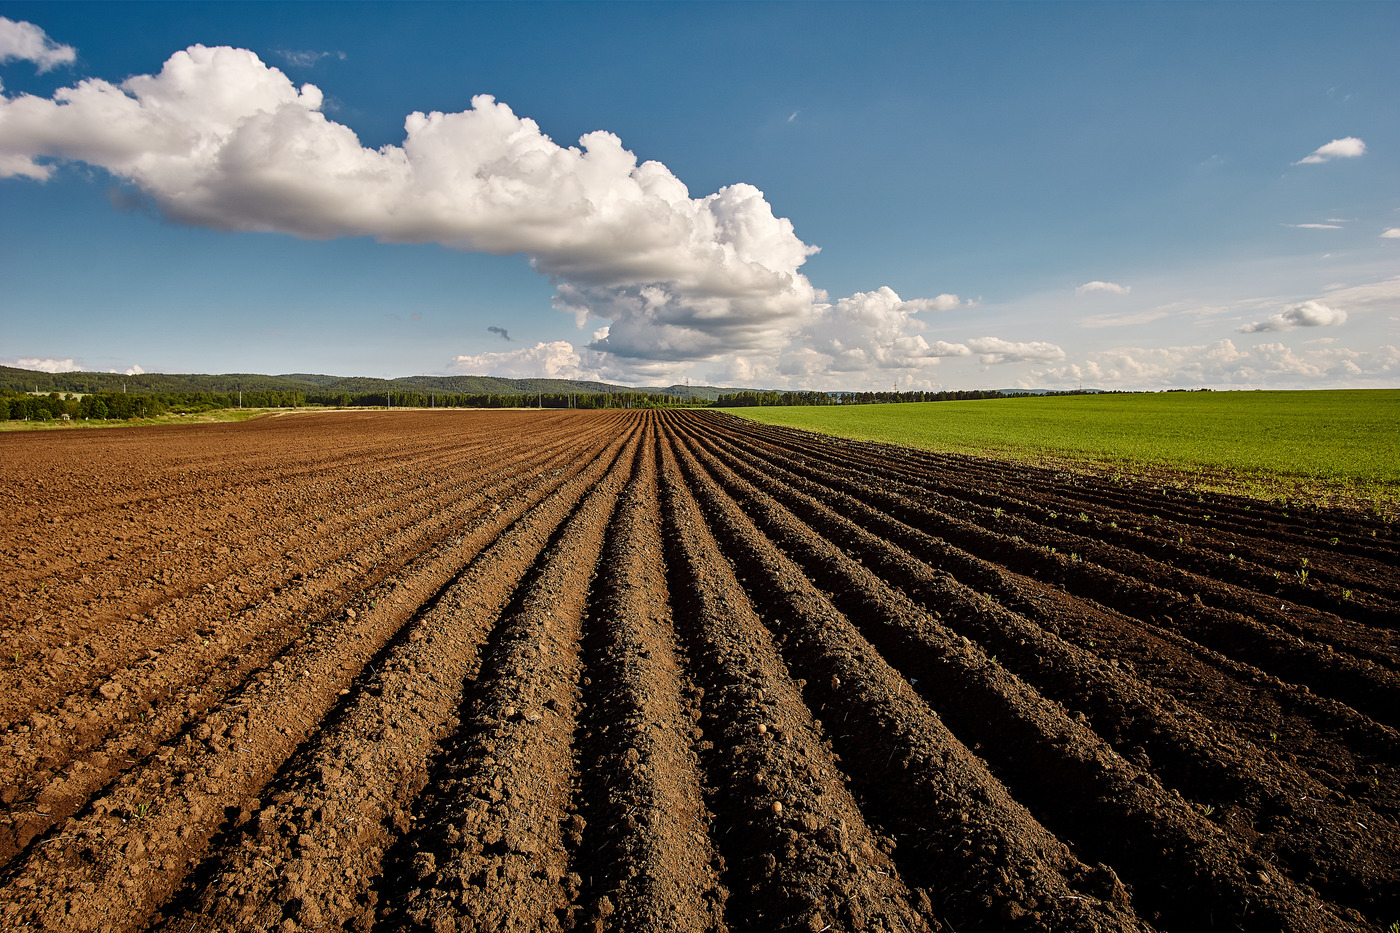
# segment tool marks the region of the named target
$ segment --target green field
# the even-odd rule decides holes
[[[1390,513],[1400,501],[1400,389],[1381,390],[1194,392],[1034,397],[881,405],[728,409],[733,413],[760,421],[852,438],[937,450],[1040,461],[1068,462],[1100,471],[1151,472],[1191,486],[1276,498],[1304,498],[1311,501],[1371,505]]]

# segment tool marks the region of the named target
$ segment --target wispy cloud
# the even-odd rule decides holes
[[[325,58],[335,58],[341,61],[346,60],[347,56],[345,52],[341,51],[284,50],[278,50],[273,53],[283,60],[288,66],[303,68],[313,67]]]
[[[1111,282],[1095,280],[1084,284],[1075,289],[1076,295],[1083,295],[1098,292],[1103,292],[1115,294],[1128,294],[1131,290],[1131,286],[1123,285]]]
[[[1284,224],[1284,226],[1299,229],[1322,229],[1331,230],[1342,229],[1342,225],[1330,223],[1301,223],[1299,224]]]
[[[1168,316],[1169,312],[1164,310],[1156,309],[1129,314],[1117,315],[1107,314],[1081,318],[1078,322],[1082,328],[1098,328],[1128,326],[1148,323]]]
[[[487,331],[499,335],[504,341],[512,341],[506,329],[496,326],[488,326]]]
[[[1327,162],[1340,158],[1351,158],[1360,156],[1366,152],[1366,145],[1361,139],[1354,137],[1347,137],[1336,139],[1320,147],[1304,158],[1292,164],[1314,164]]]
[[[41,72],[46,72],[60,65],[73,63],[76,59],[76,50],[72,46],[55,43],[40,27],[25,21],[15,21],[0,16],[0,64],[14,59],[33,61]]]

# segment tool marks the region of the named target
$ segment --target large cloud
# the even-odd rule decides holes
[[[54,43],[40,27],[28,22],[16,21],[0,16],[0,64],[15,59],[33,61],[42,73],[60,65],[73,63],[77,57],[74,47]]]
[[[171,56],[159,74],[132,77],[119,86],[89,79],[47,98],[0,98],[0,173],[47,179],[53,158],[79,160],[102,167],[137,186],[165,216],[182,223],[228,230],[281,232],[308,238],[368,236],[391,242],[437,242],[459,250],[525,255],[558,285],[557,305],[583,319],[592,316],[613,322],[597,349],[645,359],[700,359],[732,351],[777,350],[811,310],[816,292],[798,269],[814,251],[750,184],[735,184],[698,199],[660,162],[641,163],[610,132],[589,132],[576,147],[559,147],[533,122],[486,95],[474,97],[469,111],[409,114],[403,145],[366,149],[351,130],[321,114],[322,93],[314,85],[297,86],[248,50],[195,46]]]
[[[505,104],[481,94],[461,113],[411,113],[402,144],[366,149],[352,130],[321,113],[322,93],[314,84],[297,85],[248,50],[195,45],[168,58],[159,74],[134,76],[119,84],[90,78],[46,98],[0,95],[0,174],[45,181],[64,159],[97,165],[125,181],[143,203],[178,223],[233,231],[276,232],[314,239],[361,235],[396,243],[436,243],[462,251],[523,255],[555,285],[554,305],[584,327],[591,318],[607,322],[584,348],[559,340],[509,352],[458,356],[451,368],[511,375],[539,374],[651,381],[684,376],[696,361],[710,361],[723,373],[774,379],[817,365],[828,372],[920,371],[944,357],[978,355],[983,363],[1058,359],[1059,347],[986,338],[961,344],[925,338],[918,314],[958,308],[957,296],[905,300],[886,287],[834,300],[814,287],[799,269],[814,252],[754,186],[738,182],[698,199],[659,161],[640,162],[611,132],[589,132],[573,147],[560,146]]]

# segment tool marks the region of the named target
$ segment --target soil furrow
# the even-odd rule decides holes
[[[312,578],[234,617],[230,626],[206,618],[183,640],[162,646],[138,666],[105,674],[101,687],[87,696],[70,696],[61,715],[31,716],[30,742],[44,746],[48,771],[64,774],[29,791],[0,767],[0,781],[18,789],[10,805],[26,817],[13,823],[8,834],[0,827],[0,853],[8,860],[48,827],[74,813],[90,794],[123,769],[116,763],[133,754],[139,759],[201,717],[227,691],[236,690],[248,676],[285,651],[298,634],[326,622],[358,588],[382,578],[428,548],[403,543],[402,530],[351,554],[339,567],[334,562]],[[462,499],[434,517],[436,527],[449,529],[465,519],[479,521],[502,500],[530,490],[513,477]],[[365,579],[364,568],[376,554],[389,558]],[[236,641],[213,633],[227,630],[243,633]],[[221,646],[212,645],[207,635],[227,642]],[[83,723],[75,737],[69,723]],[[55,735],[64,735],[62,746],[54,744]],[[200,614],[185,612],[183,617],[201,619]],[[569,452],[577,466],[578,450]]]
[[[1074,838],[1085,852],[1109,862],[1140,892],[1142,906],[1168,926],[1193,925],[1229,915],[1245,929],[1307,929],[1334,922],[1309,893],[1293,889],[1274,867],[1256,860],[1246,840],[1224,837],[1192,808],[1108,748],[1096,734],[970,648],[957,637],[765,495],[702,452],[699,460],[735,501],[726,501],[716,489],[709,494],[716,509],[727,514],[731,532],[742,543],[747,558],[766,572],[766,584],[759,584],[788,628],[794,616],[806,619],[802,636],[792,640],[821,656],[810,680],[823,683],[842,651],[810,647],[829,640],[843,622],[805,582],[809,578],[833,594],[833,601],[908,672],[917,674],[921,689],[959,734],[975,739],[996,771],[1031,808],[1057,827],[1079,827]],[[1194,906],[1198,913],[1182,915],[1180,905],[1156,892],[1157,887],[1192,887],[1211,892],[1210,903]],[[800,568],[772,551],[759,527],[801,563]],[[1255,915],[1235,915],[1241,903],[1258,903]],[[1247,880],[1261,872],[1270,879],[1264,886]],[[697,475],[691,483],[703,490],[710,484]],[[750,526],[739,506],[760,526]],[[987,721],[996,722],[995,732],[983,727]]]
[[[941,928],[925,895],[908,890],[888,854],[889,842],[868,826],[842,777],[840,765],[748,601],[680,476],[669,442],[659,446],[669,583],[677,612],[676,623],[690,668],[702,689],[703,729],[709,745],[703,764],[715,794],[711,801],[719,850],[726,867],[722,880],[731,892],[725,913],[729,928],[743,931],[857,929],[921,931]]]
[[[1400,554],[1392,525],[1372,515],[1193,492],[1165,472],[1120,476],[859,443],[749,423],[717,412],[608,411],[311,412],[232,425],[0,435],[8,482],[0,491],[0,859],[0,928],[7,931],[369,933],[490,929],[742,933],[842,931],[1384,930],[1400,911],[1400,626]]]
[[[1394,819],[1354,798],[1335,799],[1336,773],[1348,784],[1362,773],[1398,777],[1384,762],[1395,762],[1400,746],[1393,742],[1367,765],[1331,754],[1321,759],[1336,770],[1325,773],[1325,783],[1307,772],[1319,758],[1287,761],[1239,736],[1225,723],[1209,720],[1143,681],[1113,656],[1103,661],[1002,605],[1033,615],[1060,629],[1076,618],[1102,616],[1104,611],[1071,600],[1058,590],[1042,589],[988,565],[975,582],[997,600],[994,604],[894,546],[896,541],[928,558],[939,553],[940,543],[835,493],[822,500],[811,498],[821,487],[785,476],[770,466],[766,473],[734,457],[727,464],[887,582],[899,588],[953,630],[970,636],[1008,668],[1051,699],[1087,714],[1094,728],[1120,752],[1215,813],[1216,824],[1239,827],[1253,850],[1283,863],[1292,875],[1340,901],[1379,917],[1395,910],[1396,889],[1388,880],[1400,873],[1400,833]],[[859,516],[863,525],[856,524],[827,506],[838,506]],[[1366,825],[1367,832],[1340,832],[1335,828]],[[1234,689],[1248,691],[1252,685],[1236,682]]]
[[[810,706],[833,720],[832,738],[872,818],[901,829],[895,860],[912,881],[932,888],[935,906],[956,928],[974,921],[987,905],[998,905],[1003,919],[1069,930],[1141,929],[1122,886],[1108,869],[1090,870],[1017,803],[909,685],[804,576],[796,565],[778,553],[688,455],[680,463],[711,524],[738,564],[750,595],[778,635],[783,654],[803,677]]]
[[[652,417],[636,475],[626,489],[609,534],[584,627],[585,672],[579,746],[581,828],[573,842],[580,855],[575,869],[584,880],[582,894],[584,929],[628,931],[666,928],[708,933],[724,932],[723,907],[728,894],[718,881],[718,858],[709,837],[711,817],[703,801],[700,765],[693,746],[701,736],[697,693],[681,665],[669,605],[660,531],[655,440],[656,420]]]
[[[121,776],[88,808],[65,821],[58,836],[34,844],[6,875],[16,888],[38,892],[13,919],[51,924],[69,912],[87,918],[94,929],[119,922],[125,928],[168,899],[185,870],[199,860],[211,836],[225,820],[224,808],[234,801],[240,823],[252,816],[245,806],[318,723],[370,657],[377,653],[423,603],[461,569],[462,562],[452,547],[420,558],[421,565],[398,580],[368,587],[356,605],[324,627],[295,642],[290,651],[179,739],[163,746]],[[472,532],[478,548],[493,540],[542,496],[514,501]]]
[[[1100,602],[1125,613],[1165,624],[1211,648],[1345,702],[1390,725],[1400,724],[1400,675],[1370,662],[1327,651],[1264,621],[1204,605],[1197,590],[1209,581],[1186,581],[1185,592],[1146,582],[1112,569],[1081,561],[1078,555],[1045,550],[911,501],[918,489],[896,492],[887,486],[877,489],[858,482],[827,475],[821,481],[933,536],[942,538],[973,554],[1047,583],[1062,585],[1077,596]]]
[[[193,904],[170,925],[173,930],[263,930],[293,916],[300,926],[343,926],[353,919],[366,928],[373,919],[370,882],[380,874],[382,853],[393,840],[393,827],[407,825],[411,800],[421,789],[443,733],[454,726],[464,684],[479,667],[478,650],[521,578],[565,518],[613,466],[622,446],[620,441],[495,537],[472,542],[480,551],[446,589],[431,599],[362,679],[349,699],[320,733],[291,759],[260,797],[267,804],[237,837],[226,840],[214,863],[200,870],[210,880],[192,895]]]
[[[554,541],[539,556],[537,573],[514,608],[501,619],[461,723],[471,731],[449,743],[443,766],[432,775],[429,792],[415,807],[418,825],[406,842],[412,859],[400,858],[397,871],[386,881],[387,904],[380,925],[385,928],[442,931],[556,929],[572,914],[581,879],[572,870],[564,830],[575,809],[573,747],[581,666],[579,646],[583,613],[605,533],[623,487],[636,465],[637,438],[633,435],[615,468],[597,481]]]

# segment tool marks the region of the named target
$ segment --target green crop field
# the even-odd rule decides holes
[[[1197,487],[1255,495],[1371,505],[1391,512],[1400,500],[1400,390],[1192,392],[1006,398],[982,400],[850,406],[729,409],[733,413],[765,422],[842,436],[936,450],[1041,461],[1068,462],[1098,470],[1171,472],[1173,480]]]

